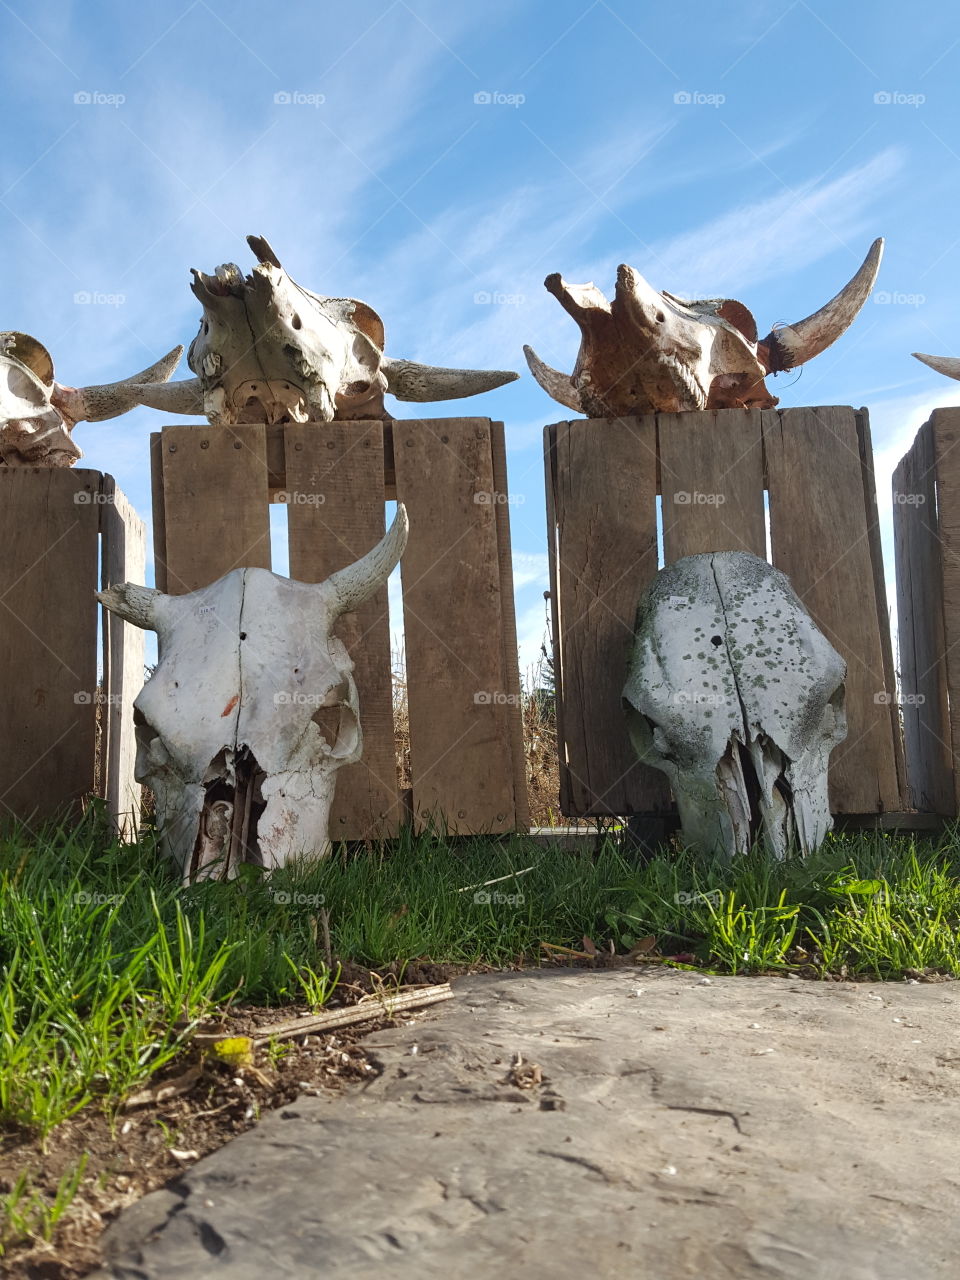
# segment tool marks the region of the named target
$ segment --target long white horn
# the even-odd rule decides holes
[[[83,387],[78,389],[83,413],[75,420],[102,421],[117,417],[135,407],[151,402],[144,397],[144,391],[151,386],[165,384],[176,368],[183,353],[183,346],[177,346],[151,366],[128,378],[114,383]]]
[[[141,405],[170,413],[189,415],[204,415],[204,397],[202,385],[198,377],[174,382],[151,382],[138,385],[133,383],[128,389],[137,396],[129,407]]]
[[[451,369],[384,357],[380,367],[386,378],[388,391],[400,400],[418,402],[433,402],[475,395],[494,389],[517,379],[520,375],[511,371]]]
[[[528,345],[524,345],[523,349],[528,366],[536,381],[554,400],[577,413],[583,413],[577,392],[573,387],[569,376],[563,374],[544,363]]]
[[[883,250],[883,238],[878,238],[873,243],[860,269],[844,288],[821,309],[796,324],[773,330],[761,345],[761,352],[766,345],[768,353],[768,372],[778,372],[791,369],[810,360],[835,342],[851,324],[862,307],[873,288],[878,272]]]
[[[161,591],[132,583],[124,583],[115,585],[96,593],[98,600],[108,609],[123,619],[143,629],[157,630],[159,603],[165,597]]]
[[[402,503],[397,506],[396,515],[390,529],[376,547],[358,561],[333,574],[320,585],[323,592],[330,597],[332,606],[336,615],[355,609],[374,594],[386,581],[400,559],[406,545],[409,525],[405,507]]]
[[[934,356],[918,353],[912,353],[914,357],[936,371],[954,379],[960,380],[960,358]]]

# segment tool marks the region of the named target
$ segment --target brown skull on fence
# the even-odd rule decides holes
[[[654,288],[632,267],[620,265],[612,303],[593,284],[569,285],[558,273],[547,277],[545,285],[578,324],[583,336],[573,375],[568,376],[544,364],[530,347],[523,348],[532,374],[551,397],[568,408],[591,417],[617,417],[648,413],[746,407],[771,408],[779,402],[765,387],[765,376],[797,367],[826,349],[848,328],[873,288],[882,253],[882,239],[875,240],[862,266],[845,288],[816,313],[797,323],[773,329],[761,340],[752,314],[742,303],[728,298],[687,302]]]
[[[221,265],[212,276],[194,270],[192,289],[204,309],[199,331],[188,352],[188,364],[197,376],[192,380],[143,389],[146,404],[169,412],[206,415],[212,424],[301,422],[387,417],[382,397],[388,392],[405,401],[437,401],[480,394],[516,379],[514,372],[439,368],[384,356],[384,324],[370,306],[357,300],[319,296],[302,287],[285,272],[272,248],[263,238],[250,236],[247,242],[260,260],[248,277],[234,264]]]

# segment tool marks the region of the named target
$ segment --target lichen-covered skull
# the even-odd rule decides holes
[[[242,860],[273,868],[297,856],[320,857],[329,851],[329,816],[338,768],[361,759],[362,739],[353,664],[333,629],[338,616],[359,606],[385,583],[405,547],[408,521],[402,504],[388,534],[368,555],[319,584],[304,584],[255,568],[234,570],[206,588],[178,597],[128,583],[99,592],[99,600],[128,622],[157,631],[159,659],[156,669],[134,702],[137,743],[136,778],[153,789],[163,850],[181,866],[185,880],[233,875]]]
[[[832,826],[828,795],[828,763],[831,750],[845,738],[844,662],[815,625],[786,578],[762,559],[740,551],[689,556],[660,571],[641,599],[637,615],[634,646],[623,696],[629,734],[640,761],[666,773],[675,794],[686,844],[732,856],[747,851],[758,837],[781,859],[792,846],[805,854],[818,846]]]

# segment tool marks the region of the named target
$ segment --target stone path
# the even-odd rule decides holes
[[[960,988],[955,984],[826,984],[769,978],[711,978],[659,968],[626,972],[545,971],[466,978],[455,983],[456,999],[407,1025],[374,1034],[365,1045],[384,1067],[378,1079],[341,1097],[303,1098],[192,1167],[173,1189],[156,1192],[125,1212],[105,1237],[108,1262],[98,1280],[270,1280],[274,1278],[530,1280],[635,1276],[650,1280],[932,1280],[960,1277]],[[542,1072],[542,1083],[526,1089],[508,1080],[517,1053]]]

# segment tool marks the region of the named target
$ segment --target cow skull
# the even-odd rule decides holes
[[[121,382],[77,388],[55,382],[53,361],[45,346],[29,335],[17,332],[0,332],[0,465],[57,468],[70,467],[83,456],[71,433],[78,420],[101,421],[118,416],[144,402],[139,389],[144,382],[161,383],[171,376],[184,349],[179,346],[152,366]]]
[[[950,378],[960,380],[960,358],[952,357],[941,357],[918,353],[912,353],[916,358],[928,366]]]
[[[778,402],[763,384],[766,375],[795,368],[825,350],[848,328],[869,295],[879,270],[883,241],[875,240],[862,266],[847,286],[820,310],[796,324],[773,329],[762,341],[750,310],[733,299],[716,299],[686,302],[670,294],[655,291],[633,267],[620,265],[612,304],[593,284],[570,285],[558,274],[549,275],[544,284],[579,325],[583,336],[573,375],[569,377],[544,364],[530,347],[523,347],[531,371],[543,389],[563,406],[589,417],[619,417],[646,413],[746,407],[773,408]]]
[[[387,417],[382,398],[387,391],[405,401],[439,401],[478,394],[517,379],[513,372],[445,369],[387,357],[383,355],[384,327],[380,317],[362,301],[319,296],[298,285],[285,271],[266,240],[251,236],[246,240],[260,261],[247,278],[235,264],[222,265],[212,276],[194,270],[192,289],[204,309],[199,332],[188,351],[188,364],[197,376],[192,380],[144,389],[145,403],[168,412],[206,415],[212,424],[301,422]]]
[[[103,604],[130,623],[158,632],[159,664],[133,704],[137,743],[136,778],[153,789],[162,847],[182,868],[184,880],[234,875],[241,860],[272,868],[298,856],[321,857],[329,851],[329,814],[339,767],[360,760],[362,739],[353,664],[332,628],[341,614],[357,608],[386,582],[406,546],[407,518],[402,504],[386,537],[365,557],[318,584],[302,584],[258,568],[236,569],[206,588],[178,597],[128,583],[97,593]]]
[[[727,552],[689,556],[660,571],[639,602],[634,643],[623,699],[629,734],[639,759],[668,775],[677,803],[685,843],[729,856],[746,852],[760,835],[778,859],[796,846],[804,855],[818,846],[832,826],[828,796],[828,761],[832,748],[845,739],[844,662],[814,624],[785,576],[765,561],[745,552]]]

